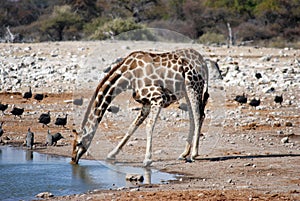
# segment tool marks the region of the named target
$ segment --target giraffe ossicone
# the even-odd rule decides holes
[[[92,97],[88,106],[79,132],[75,132],[75,137],[73,145],[72,161],[70,162],[77,164],[82,155],[85,153],[90,145],[99,124],[108,106],[117,95],[126,90],[132,90],[133,98],[143,106],[139,114],[129,127],[128,131],[116,147],[107,156],[108,159],[114,159],[121,149],[136,130],[143,122],[147,117],[146,131],[147,137],[146,152],[144,162],[144,166],[149,166],[152,162],[152,136],[156,121],[162,108],[166,107],[182,98],[185,98],[188,106],[190,122],[190,126],[185,149],[178,159],[186,159],[189,154],[192,161],[198,154],[198,147],[202,124],[205,117],[204,110],[209,96],[208,91],[208,69],[205,61],[200,53],[193,49],[179,49],[174,51],[160,53],[140,51],[135,51],[130,54],[110,70],[98,85]]]

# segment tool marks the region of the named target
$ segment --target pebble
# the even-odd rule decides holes
[[[284,143],[288,143],[289,142],[289,138],[287,137],[285,137],[281,139],[281,142]]]
[[[42,192],[38,194],[34,197],[41,198],[47,198],[54,197],[54,195],[52,193],[48,192]]]

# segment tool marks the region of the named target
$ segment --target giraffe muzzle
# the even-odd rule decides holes
[[[77,144],[76,147],[75,152],[74,150],[72,158],[71,160],[71,164],[78,164],[79,160],[82,156],[87,150],[86,149],[81,142]]]

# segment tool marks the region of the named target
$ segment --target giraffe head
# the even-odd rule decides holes
[[[73,147],[72,155],[71,164],[78,164],[78,162],[81,157],[87,150],[83,144],[81,140],[84,132],[84,130],[80,130],[78,133],[74,128],[73,131],[75,138],[72,145]]]

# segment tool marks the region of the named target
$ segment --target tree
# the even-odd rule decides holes
[[[42,25],[41,30],[47,34],[51,40],[56,40],[60,41],[64,39],[64,32],[68,30],[65,29],[67,29],[71,30],[71,28],[73,29],[73,33],[76,34],[76,30],[81,29],[82,23],[81,25],[82,19],[78,14],[77,14],[71,11],[71,7],[67,5],[63,6],[57,7],[55,7],[50,19],[46,19]]]

